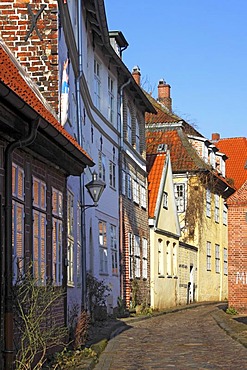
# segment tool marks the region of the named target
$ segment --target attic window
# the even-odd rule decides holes
[[[167,150],[167,144],[159,144],[157,148],[157,152],[166,152]]]
[[[165,192],[163,194],[163,208],[168,209],[168,194],[169,193]]]

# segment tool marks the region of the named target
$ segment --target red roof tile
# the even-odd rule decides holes
[[[146,135],[147,139],[147,154],[153,154],[157,153],[158,148],[159,144],[166,144],[169,151],[170,149],[171,160],[173,172],[178,172],[195,171],[201,169],[209,169],[209,167],[200,157],[190,143],[185,133],[181,130],[168,130],[164,131],[158,130],[153,129],[148,131]]]
[[[247,139],[244,137],[239,137],[237,138],[231,138],[221,139],[217,142],[215,144],[220,151],[226,154],[228,158],[226,161],[226,174],[227,178],[230,178],[234,180],[234,185],[238,190],[247,179]]]
[[[161,154],[152,155],[148,155],[147,157],[148,165],[148,180],[149,202],[149,210],[148,208],[150,218],[153,218],[157,202],[158,194],[161,180],[165,162],[166,158],[166,154],[165,153],[161,153]]]
[[[23,70],[14,57],[0,39],[0,80],[7,86],[20,98],[42,117],[44,119],[58,131],[58,133],[65,137],[78,150],[92,163],[92,160],[85,150],[81,147],[75,139],[64,129],[51,112],[45,107],[45,103],[35,90],[37,88],[33,87],[34,83],[30,81],[28,76]]]

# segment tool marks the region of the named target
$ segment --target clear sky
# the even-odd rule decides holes
[[[247,136],[247,0],[134,0],[105,0],[105,6],[109,30],[118,30],[122,32],[130,46],[123,52],[123,60],[130,71],[137,64],[141,70],[141,82],[144,89],[157,98],[157,87],[159,79],[163,79],[171,85],[171,92],[173,111],[188,122],[196,127],[201,134],[210,140],[212,132],[219,132],[222,138],[231,137]]]

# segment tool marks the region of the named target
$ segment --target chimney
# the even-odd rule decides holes
[[[220,140],[220,134],[218,133],[212,133],[212,139],[210,139],[214,142],[216,142]]]
[[[132,75],[136,83],[140,86],[140,80],[141,74],[139,66],[134,66],[132,70]]]
[[[169,84],[165,84],[167,83],[162,79],[160,81],[159,79],[158,90],[158,101],[166,106],[171,113],[172,109],[172,100],[170,97],[170,88],[171,88]]]

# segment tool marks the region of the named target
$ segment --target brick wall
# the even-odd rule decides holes
[[[228,212],[228,233],[229,247],[228,266],[229,264],[228,273],[228,301],[229,307],[233,307],[240,313],[247,313],[247,180],[244,185],[231,197],[227,201],[229,207]]]
[[[57,5],[57,0],[13,0],[7,1],[1,0],[0,5],[0,36],[10,49],[22,65],[27,70],[45,98],[50,103],[54,110],[58,113],[58,32]],[[38,17],[39,10],[41,12]]]

